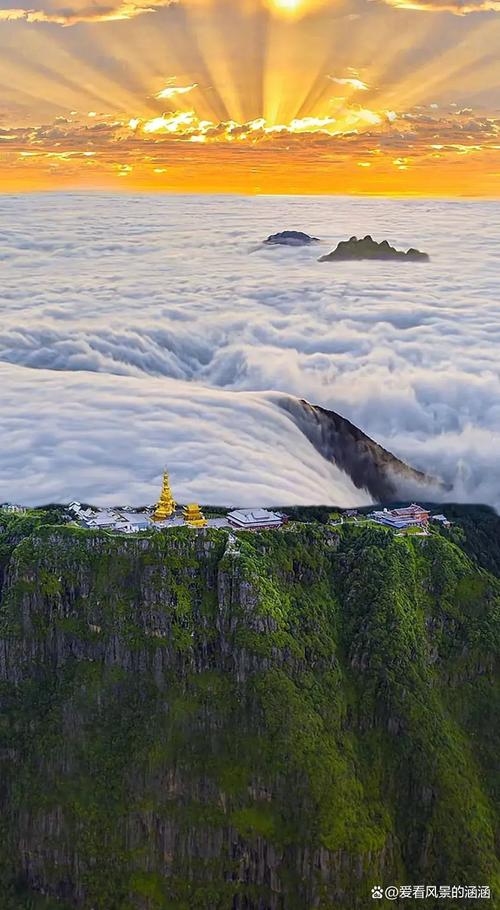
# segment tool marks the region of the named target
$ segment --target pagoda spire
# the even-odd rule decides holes
[[[166,470],[163,475],[163,480],[162,491],[153,516],[153,520],[156,522],[160,522],[171,517],[175,513],[176,503],[173,497],[169,479],[169,475]]]

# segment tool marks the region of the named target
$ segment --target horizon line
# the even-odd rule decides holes
[[[76,186],[63,188],[10,189],[6,190],[0,189],[0,198],[5,197],[44,195],[74,195],[91,196],[95,195],[130,196],[156,196],[193,197],[197,196],[239,198],[249,199],[256,198],[335,198],[421,200],[500,202],[500,193],[496,195],[476,193],[421,193],[361,192],[357,191],[347,192],[279,192],[249,192],[229,190],[185,190],[135,187],[127,190],[110,187],[82,187]]]

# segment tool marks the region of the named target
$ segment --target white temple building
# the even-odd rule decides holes
[[[253,508],[255,509],[240,509],[230,512],[227,516],[227,520],[232,527],[241,529],[254,530],[272,528],[279,528],[285,523],[285,519],[283,515],[269,511],[265,509]]]

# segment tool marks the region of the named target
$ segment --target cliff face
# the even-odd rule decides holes
[[[348,420],[335,412],[289,396],[282,396],[279,401],[281,407],[290,414],[294,421],[321,455],[328,461],[332,462],[349,477],[356,488],[367,490],[376,502],[389,501],[393,499],[412,497],[427,498],[437,494],[439,499],[446,487],[441,481],[411,467],[385,449]]]
[[[63,528],[4,529],[0,551],[2,570],[0,629],[0,801],[1,805],[0,906],[6,910],[78,908],[85,910],[213,910],[293,910],[367,907],[372,885],[408,882],[492,884],[499,871],[494,839],[498,829],[498,678],[495,674],[498,645],[500,581],[474,565],[458,547],[442,537],[403,539],[383,530],[305,526],[282,533],[241,534],[234,543],[225,532],[181,530],[137,539],[111,538]]]

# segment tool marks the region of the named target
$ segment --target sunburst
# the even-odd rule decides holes
[[[288,12],[297,12],[302,4],[302,0],[273,0],[273,4],[278,10]]]

